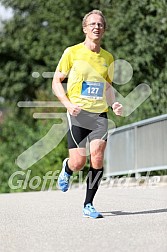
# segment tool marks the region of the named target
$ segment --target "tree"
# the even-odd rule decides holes
[[[123,1],[119,1],[112,0],[112,8],[105,10],[105,13],[108,18],[109,27],[107,31],[105,42],[105,47],[111,49],[116,59],[125,59],[133,66],[133,78],[128,84],[121,86],[115,85],[116,89],[125,96],[132,91],[135,87],[141,83],[146,83],[152,88],[152,95],[132,114],[120,123],[127,123],[167,113],[167,90],[166,86],[167,78],[167,63],[166,59],[167,41],[166,39],[167,35],[166,8],[166,0],[156,1],[158,0],[131,1],[127,0]]]
[[[3,32],[1,32],[0,53],[1,60],[0,67],[0,73],[1,77],[0,82],[2,89],[1,94],[7,99],[15,101],[22,100],[31,100],[37,96],[35,94],[38,89],[48,90],[52,91],[50,87],[51,83],[50,79],[43,78],[41,73],[48,72],[54,72],[57,64],[63,51],[66,47],[82,41],[84,37],[81,27],[81,22],[84,14],[91,9],[91,4],[98,2],[99,1],[83,1],[78,4],[73,0],[56,0],[58,1],[50,0],[47,1],[41,0],[34,1],[30,0],[0,0],[7,7],[11,7],[14,11],[14,15],[12,19],[5,22]],[[34,72],[38,72],[40,77],[38,78],[33,78],[32,73]]]

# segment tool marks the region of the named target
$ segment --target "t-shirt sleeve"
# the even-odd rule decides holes
[[[112,55],[110,53],[109,61],[108,74],[106,79],[108,83],[112,83],[114,76],[114,59]]]
[[[67,76],[72,66],[72,61],[71,52],[70,48],[67,48],[64,52],[58,64],[57,69],[57,70],[61,72],[65,75]]]

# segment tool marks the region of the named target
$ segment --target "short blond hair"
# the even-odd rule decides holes
[[[87,18],[92,14],[96,14],[101,16],[103,20],[104,28],[105,30],[106,26],[106,20],[103,14],[100,10],[92,10],[92,11],[86,14],[83,18],[82,23],[82,27],[85,27],[86,25]]]

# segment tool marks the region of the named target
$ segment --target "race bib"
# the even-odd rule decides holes
[[[83,81],[82,85],[81,96],[86,98],[95,99],[102,99],[103,97],[104,83],[102,82],[95,82],[87,81]]]

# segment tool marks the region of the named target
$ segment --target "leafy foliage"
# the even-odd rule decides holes
[[[152,88],[152,95],[132,114],[120,122],[123,124],[167,113],[167,91],[166,87],[167,77],[167,63],[165,53],[167,49],[167,40],[165,39],[167,35],[166,2],[166,1],[147,0],[141,1],[118,1],[113,0],[111,9],[107,9],[105,13],[108,18],[108,28],[105,41],[105,47],[109,50],[113,52],[115,59],[125,59],[133,66],[133,78],[129,83],[121,86],[115,85],[115,88],[124,96],[130,93],[135,87],[141,83],[146,83]]]
[[[64,138],[59,145],[44,157],[35,164],[26,170],[22,170],[17,166],[16,162],[17,158],[20,154],[26,150],[39,140],[44,137],[53,125],[55,123],[53,119],[49,121],[47,119],[43,120],[34,121],[32,117],[33,111],[28,111],[27,109],[23,109],[24,111],[24,116],[22,116],[22,119],[18,120],[19,117],[17,112],[18,108],[15,107],[8,112],[8,116],[4,122],[1,132],[0,140],[2,143],[0,146],[0,154],[1,152],[0,161],[0,192],[22,191],[22,187],[12,190],[12,189],[7,182],[9,178],[12,174],[16,172],[12,183],[16,186],[19,179],[19,176],[24,182],[26,178],[27,183],[25,190],[26,192],[34,188],[29,187],[29,183],[34,176],[39,176],[42,180],[37,190],[41,190],[43,179],[42,179],[48,171],[52,175],[56,170],[60,171],[62,163],[62,160],[67,153],[66,143],[66,139]],[[22,171],[22,175],[21,177],[16,173]],[[30,175],[27,181],[26,176],[30,171]],[[45,190],[48,188],[49,184],[45,186]],[[56,184],[54,182],[54,189]]]

